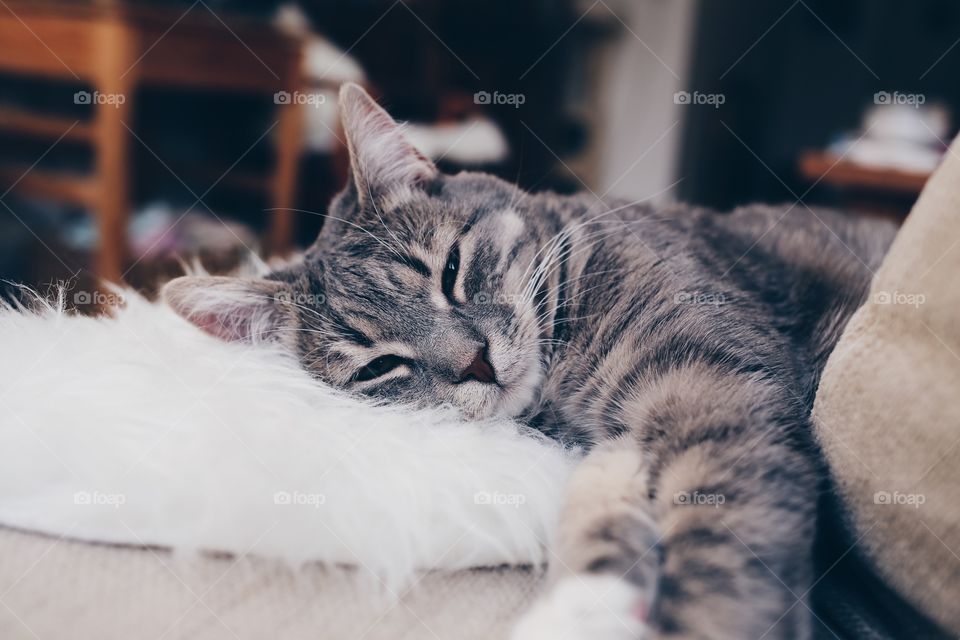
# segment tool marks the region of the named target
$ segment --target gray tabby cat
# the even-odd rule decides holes
[[[352,183],[333,201],[325,229],[302,263],[259,280],[191,276],[172,281],[163,292],[174,309],[209,332],[229,340],[278,339],[295,351],[306,370],[325,382],[360,394],[427,405],[450,403],[475,418],[495,415],[518,416],[555,438],[591,448],[571,483],[550,568],[550,588],[514,631],[517,638],[808,638],[812,615],[804,599],[812,581],[812,554],[820,473],[808,417],[820,372],[848,317],[866,296],[868,280],[892,238],[892,230],[822,212],[746,207],[725,216],[697,208],[600,201],[593,197],[528,194],[492,176],[472,173],[444,176],[405,140],[398,125],[359,87],[347,85],[340,98],[352,165]]]

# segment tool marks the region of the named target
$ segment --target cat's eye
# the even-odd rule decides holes
[[[363,367],[353,376],[352,381],[357,382],[369,381],[378,378],[403,365],[408,364],[410,361],[406,358],[394,355],[384,355],[373,360]]]
[[[459,248],[456,244],[451,250],[448,256],[447,261],[442,273],[441,282],[442,291],[444,295],[452,304],[457,304],[453,294],[453,290],[456,283],[460,265],[460,259]]]

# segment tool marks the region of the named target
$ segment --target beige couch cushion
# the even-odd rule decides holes
[[[860,548],[898,593],[955,635],[960,633],[960,143],[956,143],[922,194],[873,281],[870,301],[854,315],[828,362],[820,385],[814,413],[817,430]]]
[[[387,593],[373,598],[378,582],[361,569],[308,567],[295,570],[278,563],[249,557],[235,558],[184,557],[162,551],[89,544],[0,528],[0,636],[3,640],[70,639],[125,640],[144,638],[171,640],[261,640],[265,638],[344,640],[393,640],[405,638],[429,638],[433,640],[485,640],[505,637],[512,621],[529,603],[541,577],[535,571],[516,568],[429,573],[396,600]]]

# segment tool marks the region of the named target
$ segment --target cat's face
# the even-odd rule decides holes
[[[541,374],[534,296],[524,290],[531,274],[525,272],[536,249],[510,187],[487,177],[437,177],[431,193],[418,188],[378,204],[376,212],[361,209],[369,205],[349,196],[342,198],[330,213],[361,226],[333,225],[307,257],[304,268],[322,270],[322,287],[295,281],[294,286],[304,291],[324,291],[322,305],[299,310],[301,326],[321,333],[302,333],[300,352],[305,368],[332,384],[381,398],[427,404],[450,403],[463,409],[469,416],[516,415],[531,402]]]
[[[338,387],[377,398],[425,406],[451,403],[472,417],[519,414],[534,401],[543,375],[543,282],[536,276],[541,238],[524,210],[525,194],[503,181],[481,174],[442,175],[406,142],[396,124],[359,88],[347,87],[340,97],[351,155],[352,184],[332,203],[323,233],[299,265],[258,280],[227,278],[182,278],[169,284],[163,294],[175,309],[212,334],[229,339],[259,339],[274,335],[296,352],[304,368],[319,379]]]

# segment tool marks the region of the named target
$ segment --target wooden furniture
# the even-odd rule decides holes
[[[107,280],[120,281],[127,256],[125,233],[130,208],[132,123],[137,87],[148,85],[215,91],[257,93],[272,98],[277,91],[296,92],[302,87],[300,43],[281,34],[261,20],[220,17],[202,3],[176,8],[135,8],[119,1],[6,0],[0,7],[0,71],[87,85],[95,115],[91,122],[44,116],[22,111],[0,110],[0,128],[24,135],[50,139],[51,143],[61,137],[93,145],[97,167],[91,176],[71,177],[22,168],[0,170],[1,193],[11,186],[22,193],[88,206],[98,217],[100,243],[95,262],[96,273]],[[267,244],[271,252],[285,252],[293,242],[293,212],[301,138],[301,112],[294,100],[277,104],[277,124],[273,132],[276,162],[270,180],[257,182],[269,191],[272,211]],[[123,96],[123,100],[97,103],[97,96],[106,101],[111,96]]]
[[[918,196],[931,173],[908,172],[896,169],[873,168],[842,160],[838,162],[836,156],[827,152],[811,151],[803,154],[800,159],[801,174],[806,178],[815,180],[823,176],[823,182],[839,187],[847,188],[870,189]]]
[[[800,155],[798,166],[800,176],[811,183],[816,182],[833,187],[839,192],[846,207],[863,214],[894,219],[899,222],[906,216],[929,177],[929,173],[910,172],[894,169],[870,167],[838,159],[835,155],[822,151],[808,151]]]

